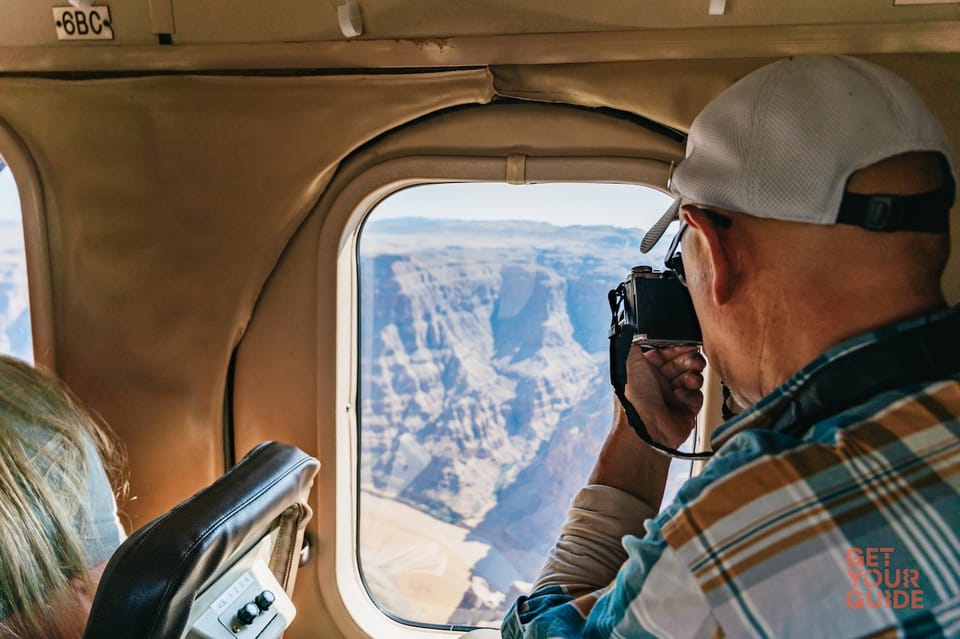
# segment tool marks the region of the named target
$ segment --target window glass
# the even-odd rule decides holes
[[[33,364],[33,349],[27,281],[26,259],[20,199],[11,171],[0,157],[0,352],[14,356]]]
[[[516,596],[527,593],[563,521],[572,496],[586,481],[612,420],[613,398],[608,375],[608,291],[621,283],[635,264],[662,266],[666,240],[647,256],[638,250],[643,232],[667,209],[671,199],[654,189],[633,185],[595,184],[506,185],[469,183],[424,185],[405,189],[385,199],[369,214],[358,243],[360,305],[359,452],[360,474],[359,565],[370,595],[385,613],[407,623],[448,627],[497,626]],[[690,462],[673,462],[667,491],[675,491],[690,472]]]

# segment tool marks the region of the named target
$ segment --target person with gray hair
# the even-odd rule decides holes
[[[113,470],[118,484],[122,486],[120,451],[103,428],[79,404],[67,388],[54,377],[19,360],[0,355],[0,639],[79,639],[83,634],[96,586],[106,562],[125,537],[118,518],[115,495],[106,470]]]
[[[702,402],[702,372],[708,360],[743,409],[711,434],[713,457],[658,515],[669,459],[639,439],[620,408],[588,483],[575,497],[568,519],[529,596],[520,598],[503,621],[504,639],[565,637],[737,637],[960,636],[960,308],[947,306],[939,284],[949,253],[949,212],[955,201],[957,169],[944,131],[909,83],[878,65],[842,55],[786,58],[750,73],[711,102],[692,123],[684,158],[668,185],[677,201],[644,238],[642,250],[651,250],[674,220],[681,223],[665,263],[688,288],[703,333],[703,354],[690,346],[630,352],[625,393],[656,443],[672,449],[688,437]]]

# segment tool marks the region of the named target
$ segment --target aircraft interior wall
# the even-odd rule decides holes
[[[299,76],[180,74],[80,79],[0,77],[0,144],[23,146],[12,166],[27,210],[38,221],[27,230],[39,264],[31,264],[31,298],[47,304],[51,312],[34,316],[40,362],[54,369],[115,431],[128,450],[132,500],[123,506],[129,528],[136,528],[216,478],[224,469],[224,397],[232,397],[235,458],[266,436],[296,444],[323,461],[312,533],[321,555],[327,542],[316,531],[331,511],[334,451],[322,450],[317,428],[333,429],[341,407],[334,392],[337,370],[337,312],[331,300],[350,301],[333,271],[343,256],[343,235],[358,219],[327,218],[358,168],[391,160],[391,152],[428,157],[468,152],[476,157],[508,143],[491,117],[480,117],[471,134],[442,120],[501,98],[611,109],[684,131],[702,106],[734,80],[769,60],[732,58],[544,65],[514,65],[427,72],[308,74]],[[960,53],[869,56],[915,83],[960,150]],[[603,135],[636,127],[636,134],[595,146],[604,156],[630,157],[634,140],[665,166],[649,172],[649,183],[662,188],[669,162],[683,152],[675,140],[653,134],[628,119],[619,119]],[[304,606],[289,636],[335,636],[344,613],[321,609],[314,601]],[[960,208],[953,209],[952,255],[943,284],[950,302],[960,301]],[[321,597],[331,583],[299,585],[304,597]],[[517,153],[563,155],[565,150],[517,146]],[[589,147],[590,128],[583,128],[579,146]],[[235,355],[236,380],[227,379]],[[288,295],[305,298],[288,306]],[[552,118],[550,105],[537,112]]]

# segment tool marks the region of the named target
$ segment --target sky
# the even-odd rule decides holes
[[[422,185],[408,188],[392,194],[378,204],[370,215],[373,220],[412,216],[432,218],[482,220],[527,219],[547,222],[559,226],[582,225],[609,225],[627,227],[649,228],[667,209],[672,201],[670,197],[652,188],[635,185],[596,183],[508,185],[503,183],[457,183]]]
[[[15,184],[10,170],[6,166],[0,170],[0,222],[19,221],[21,218],[21,211],[19,198]]]

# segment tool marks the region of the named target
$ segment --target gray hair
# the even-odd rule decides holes
[[[80,637],[86,615],[76,596],[77,589],[93,591],[87,570],[107,559],[120,541],[121,530],[105,528],[103,512],[105,505],[116,522],[114,497],[104,469],[112,468],[118,481],[119,452],[103,427],[82,408],[69,390],[54,377],[11,357],[0,356],[0,637]]]

